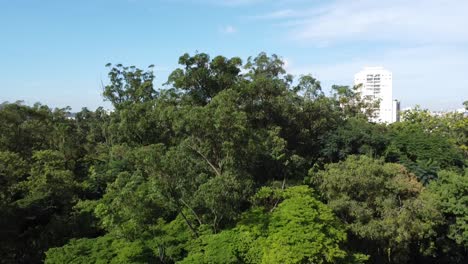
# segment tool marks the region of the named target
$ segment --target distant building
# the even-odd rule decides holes
[[[392,99],[392,73],[382,67],[366,67],[355,75],[354,84],[357,85],[361,85],[358,90],[362,97],[372,101],[379,101],[379,108],[375,110],[375,116],[371,121],[382,123],[391,123],[399,121],[400,102]]]
[[[463,116],[467,117],[468,115],[468,111],[464,108],[458,108],[460,109],[452,110],[446,110],[430,111],[429,114],[433,116],[442,117],[446,116],[450,114],[463,114]]]
[[[401,109],[400,101],[399,101],[395,99],[393,101],[392,115],[393,121],[391,122],[399,122],[400,120],[400,115]]]

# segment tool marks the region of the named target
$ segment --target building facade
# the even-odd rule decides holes
[[[399,112],[400,104],[398,100],[393,100],[392,89],[392,73],[382,67],[366,67],[356,74],[354,80],[354,85],[359,85],[358,91],[361,95],[361,97],[371,101],[379,101],[379,108],[375,109],[375,117],[370,121],[382,123],[391,123],[399,121]]]

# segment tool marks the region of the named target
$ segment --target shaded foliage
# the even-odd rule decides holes
[[[403,263],[414,260],[419,254],[431,256],[431,238],[435,235],[434,228],[442,222],[441,214],[433,204],[420,198],[423,188],[422,184],[402,166],[397,164],[387,163],[364,156],[350,156],[344,161],[339,163],[326,165],[325,170],[315,173],[311,171],[311,182],[321,194],[324,199],[337,215],[348,227],[355,249],[362,251],[372,256],[372,261],[379,263]]]

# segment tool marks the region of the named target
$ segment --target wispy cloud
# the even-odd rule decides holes
[[[315,16],[322,15],[331,10],[331,6],[320,6],[322,7],[308,8],[303,8],[299,9],[287,8],[275,10],[270,12],[249,17],[250,18],[260,20],[274,20],[283,21],[284,24],[291,24],[300,25],[304,24],[304,19],[310,18]]]
[[[306,74],[310,73],[323,82],[325,89],[333,84],[351,85],[353,75],[365,66],[373,66],[378,65],[386,67],[393,72],[394,92],[394,97],[403,101],[403,105],[410,106],[417,104],[435,109],[460,107],[461,103],[468,98],[468,76],[466,72],[468,68],[468,50],[451,50],[446,47],[423,46],[412,48],[402,48],[389,51],[378,56],[364,55],[357,56],[353,59],[339,62],[302,65],[290,65],[288,71],[296,75]]]
[[[299,17],[299,12],[295,10],[291,9],[284,9],[280,10],[274,11],[268,13],[255,16],[254,16],[251,18],[258,19],[276,19],[291,18],[295,18]]]
[[[237,28],[231,25],[228,25],[220,28],[220,32],[226,34],[233,34],[237,32],[238,31]]]
[[[232,6],[242,6],[256,4],[268,1],[270,0],[200,0],[198,1],[202,1],[210,3],[219,5]]]
[[[385,41],[431,43],[441,43],[468,42],[468,32],[463,25],[468,25],[468,17],[465,13],[468,9],[468,0],[415,0],[411,1],[403,0],[382,1],[366,0],[337,0],[316,8],[305,9],[283,9],[259,15],[259,18],[275,20],[279,21],[289,28],[289,35],[292,40],[327,42],[350,41]]]
[[[294,46],[309,46],[323,49],[324,52],[341,52],[342,47],[350,46],[352,51],[342,60],[330,59],[330,62],[298,64],[290,63],[288,70],[297,75],[311,73],[324,83],[325,88],[335,84],[352,84],[353,75],[364,66],[381,65],[394,72],[394,96],[403,100],[404,105],[420,104],[426,107],[457,107],[468,95],[468,29],[467,0],[403,0],[379,1],[371,0],[336,0],[314,5],[291,6],[255,16],[254,18],[281,28],[278,32],[284,32],[281,38],[286,39]],[[374,49],[379,51],[372,51],[368,49]]]
[[[232,7],[243,7],[248,6],[265,3],[269,3],[267,4],[273,3],[276,1],[289,1],[287,0],[161,0],[166,2],[175,3],[191,3],[207,5],[219,6]],[[126,0],[129,1],[134,1],[132,0]]]

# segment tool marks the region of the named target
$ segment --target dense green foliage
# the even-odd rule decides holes
[[[434,207],[436,206],[420,198],[423,188],[421,183],[401,165],[375,160],[365,156],[350,156],[346,161],[338,163],[326,165],[326,170],[312,173],[311,180],[336,214],[347,224],[354,240],[351,244],[358,249],[371,255],[376,263],[383,263],[387,258],[389,262],[402,263],[406,262],[415,255],[423,254],[432,248],[425,248],[428,239],[435,235],[433,231],[436,226],[441,223],[442,214]]]
[[[361,98],[355,87],[333,86],[331,96],[324,95],[319,81],[308,75],[296,79],[285,71],[280,58],[262,53],[243,64],[240,58],[211,57],[203,53],[192,56],[185,54],[178,59],[181,66],[170,75],[164,89],[155,89],[152,65],[147,70],[109,64],[109,81],[102,94],[114,107],[113,111],[83,109],[71,117],[68,108],[54,110],[42,105],[26,106],[20,102],[0,104],[0,263],[391,263],[466,263],[468,259],[468,176],[466,166],[468,155],[468,120],[462,113],[436,117],[418,108],[403,113],[403,121],[392,125],[369,123],[375,107]]]
[[[195,241],[189,255],[180,263],[361,263],[368,258],[360,254],[352,255],[342,248],[346,239],[345,228],[333,214],[330,208],[313,197],[312,190],[307,186],[296,186],[281,190],[274,190],[268,187],[263,187],[254,197],[258,204],[243,214],[235,228],[223,231],[219,233],[204,235]],[[277,208],[269,208],[265,200],[278,199]]]

